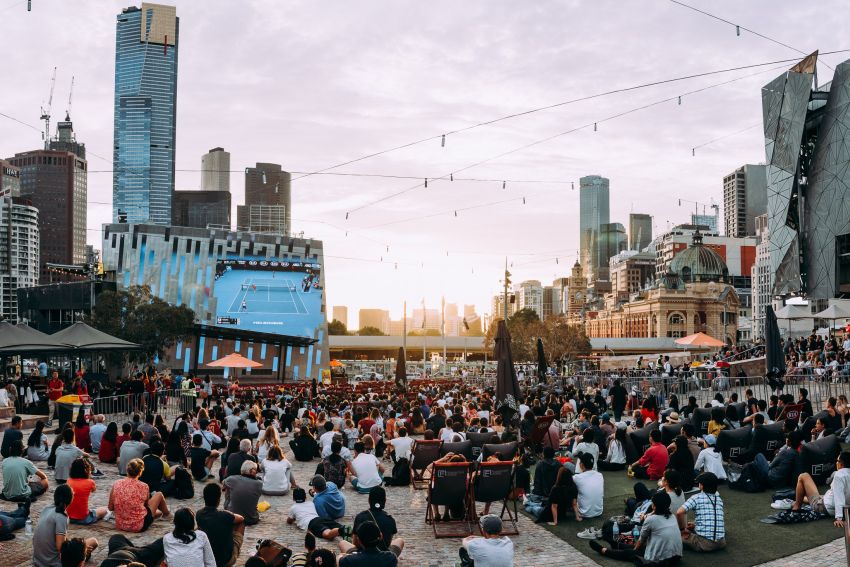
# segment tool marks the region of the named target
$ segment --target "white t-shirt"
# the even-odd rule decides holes
[[[604,478],[602,474],[597,471],[590,470],[574,475],[574,481],[578,489],[578,495],[577,502],[579,510],[583,518],[593,518],[601,516],[603,512]]]
[[[301,503],[295,503],[291,506],[288,517],[295,519],[295,522],[298,527],[303,530],[307,530],[310,521],[318,516],[313,501],[309,500]]]
[[[290,477],[291,463],[285,459],[278,461],[266,459],[262,461],[262,467],[264,472],[263,481],[263,490],[270,492],[282,492],[287,491],[291,488]]]
[[[327,454],[330,454],[330,447],[333,441],[334,436],[339,433],[332,430],[333,431],[327,431],[320,436],[318,443],[322,451],[323,455],[327,449]]]
[[[578,455],[582,453],[588,453],[592,455],[594,459],[594,465],[593,470],[598,470],[599,448],[596,443],[587,443],[583,441],[575,445],[571,455],[574,461],[578,461]]]
[[[351,461],[351,465],[354,471],[354,475],[358,481],[358,488],[370,488],[378,486],[382,483],[382,478],[378,469],[379,460],[374,455],[366,453],[361,453]]]
[[[477,567],[512,567],[514,558],[514,546],[512,541],[508,537],[504,537],[487,539],[482,537],[471,540],[466,545],[470,557],[474,562]]]
[[[721,453],[715,451],[713,447],[708,447],[700,452],[695,465],[695,470],[714,473],[719,480],[727,480],[727,475],[723,466],[722,457]]]
[[[404,458],[410,460],[410,454],[413,441],[410,437],[405,436],[392,439],[390,443],[394,448],[395,454],[397,459]]]

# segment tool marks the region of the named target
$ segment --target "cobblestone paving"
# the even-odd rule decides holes
[[[413,567],[442,567],[454,565],[461,539],[434,539],[432,529],[424,523],[426,490],[415,490],[411,487],[388,487],[388,511],[396,519],[400,536],[405,539],[405,547],[398,565]],[[516,566],[544,566],[583,567],[597,564],[541,527],[520,516],[519,529],[520,535],[511,537],[515,545]],[[304,532],[286,524],[285,519],[292,500],[290,496],[263,496],[272,506],[267,512],[261,514],[261,523],[247,528],[241,558],[237,565],[241,567],[253,551],[258,539],[273,539],[299,552],[303,547]],[[0,566],[30,566],[32,554],[31,542],[20,529],[15,540],[0,543]],[[94,553],[91,565],[98,565],[105,557],[108,538],[116,532],[113,522],[101,522],[90,526],[71,526],[68,533],[72,536],[95,536],[102,546]],[[107,505],[110,484],[118,478],[115,465],[99,465],[108,476],[96,480],[98,488],[89,501],[92,507]],[[368,508],[367,496],[358,494],[348,486],[343,492],[347,501],[347,512],[343,523],[352,523],[354,515]],[[126,534],[135,543],[148,543],[170,531],[171,525],[169,520],[157,520],[146,533],[138,534]],[[172,512],[181,506],[196,510],[202,507],[202,484],[195,482],[195,499],[179,501],[173,498],[167,500]],[[316,462],[306,463],[293,462],[294,475],[298,484],[305,487],[315,470]],[[51,502],[54,485],[52,471],[46,471],[51,483],[51,490],[34,504],[32,517],[35,524],[41,510]],[[0,511],[13,509],[15,505],[0,501]],[[332,542],[320,542],[320,546],[336,549]],[[41,468],[47,466],[43,463],[35,463]]]
[[[848,564],[844,540],[842,537],[829,543],[792,555],[769,562],[763,564],[757,567],[789,567],[810,566],[814,567],[821,566],[835,566]]]

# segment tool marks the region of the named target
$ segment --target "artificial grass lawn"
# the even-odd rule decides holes
[[[723,550],[702,555],[685,549],[682,564],[688,566],[751,566],[780,558],[828,543],[842,536],[843,532],[828,519],[803,524],[781,525],[763,524],[758,520],[776,512],[770,507],[771,492],[752,494],[731,490],[724,485],[719,490],[724,503],[727,547]],[[576,534],[588,527],[600,528],[605,518],[624,513],[624,498],[633,495],[634,480],[627,477],[625,471],[603,473],[605,480],[604,516],[591,520],[562,522],[556,527],[540,524],[599,564],[608,567],[622,566],[628,563],[608,559],[594,552],[589,546],[589,541],[578,538]],[[654,482],[644,480],[651,489]],[[826,487],[821,487],[821,493],[825,492]]]

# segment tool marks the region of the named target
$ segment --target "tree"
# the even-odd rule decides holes
[[[565,316],[552,316],[544,321],[545,332],[543,336],[544,349],[550,362],[555,364],[569,361],[581,356],[590,354],[591,346],[582,324],[570,324]]]
[[[387,336],[382,331],[375,327],[371,326],[367,326],[362,328],[358,331],[358,335],[363,336]]]
[[[526,308],[518,311],[508,318],[507,323],[508,332],[511,336],[511,350],[514,362],[530,362],[536,360],[536,339],[544,334],[544,327],[537,314],[534,310]],[[495,345],[494,339],[498,328],[498,321],[494,321],[490,326],[485,337],[485,348],[492,351]]]
[[[349,335],[346,325],[337,319],[333,319],[328,325],[328,335]]]
[[[532,309],[522,309],[508,319],[507,325],[511,338],[511,351],[515,362],[536,362],[537,358],[536,342],[538,338],[542,338],[548,362],[554,364],[562,363],[590,353],[590,342],[581,325],[570,325],[565,316],[551,316],[542,323]],[[499,321],[494,321],[490,326],[485,337],[485,348],[492,351],[494,347],[494,340]]]
[[[441,336],[440,330],[432,329],[424,329],[424,333],[422,329],[413,330],[408,332],[408,336],[420,336],[433,337],[437,337]]]

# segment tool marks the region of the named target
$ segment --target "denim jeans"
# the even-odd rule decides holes
[[[752,462],[758,471],[762,481],[768,479],[769,468],[769,464],[765,456],[761,453],[757,453]]]
[[[5,535],[10,533],[25,526],[28,514],[24,507],[20,507],[16,510],[8,512],[0,512],[0,534]]]

